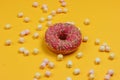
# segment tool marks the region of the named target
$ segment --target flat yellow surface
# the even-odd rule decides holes
[[[33,8],[31,4],[35,1],[33,0],[2,0],[0,3],[0,80],[33,80],[33,77],[36,72],[41,72],[42,76],[40,80],[66,80],[66,76],[70,76],[74,79],[72,80],[88,80],[88,76],[87,75],[88,72],[92,67],[95,71],[95,80],[103,80],[106,73],[108,69],[112,69],[115,71],[115,75],[110,79],[113,80],[120,80],[120,51],[119,47],[120,43],[120,35],[119,37],[120,31],[120,1],[118,0],[66,0],[69,11],[67,14],[62,14],[56,15],[53,19],[53,23],[60,22],[64,22],[71,21],[75,22],[76,26],[80,27],[83,36],[88,36],[89,38],[88,42],[86,43],[82,43],[78,50],[74,53],[70,55],[65,56],[63,61],[60,62],[55,60],[57,55],[48,50],[45,45],[43,40],[44,38],[44,32],[47,30],[46,23],[42,23],[43,27],[41,31],[36,31],[36,28],[39,23],[38,21],[40,17],[47,17],[51,10],[55,10],[60,7],[60,3],[56,0],[35,0],[38,1],[40,5],[45,4],[43,3],[48,4],[49,9],[48,13],[43,13],[40,8],[40,6],[37,8]],[[106,42],[110,45],[111,49],[111,51],[115,53],[116,56],[114,60],[112,61],[108,59],[109,53],[101,52],[98,51],[99,46],[95,45],[94,42],[96,38],[99,38],[101,42],[100,44]],[[55,63],[55,68],[53,69],[48,69],[47,67],[43,70],[39,69],[40,64],[44,58],[47,58]],[[18,42],[20,30],[21,31],[25,29],[30,29],[31,33],[27,36],[25,38],[25,43],[23,44],[19,44]],[[17,52],[20,47],[24,47],[29,50],[30,50],[30,55],[28,56],[22,56],[24,55]],[[73,70],[76,68],[80,68],[81,72],[80,75],[76,76],[73,75]],[[68,60],[72,60],[73,62],[73,67],[69,69],[65,67]],[[51,77],[47,78],[43,76],[46,70],[50,70],[52,73]],[[94,61],[96,57],[100,57],[101,61],[100,65],[96,65],[95,66]],[[40,33],[40,35],[39,39],[33,39],[32,36],[34,32],[36,32]],[[38,55],[33,55],[32,52],[34,48],[39,48],[40,52]],[[79,59],[75,57],[78,52],[83,52],[84,54],[83,58]],[[12,25],[12,27],[9,31],[4,29],[4,25],[8,23]],[[12,41],[12,45],[10,46],[5,46],[5,40],[8,40],[6,39],[11,39]],[[91,22],[90,21],[90,25],[87,26],[83,24],[85,18],[89,18]],[[31,21],[28,23],[24,23],[23,20],[25,16],[26,16],[30,17]],[[24,13],[24,17],[22,18],[17,18],[17,14],[22,11]]]

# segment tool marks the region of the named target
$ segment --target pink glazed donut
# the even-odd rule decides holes
[[[67,23],[59,23],[55,24],[49,27],[46,32],[45,35],[45,41],[49,49],[56,53],[66,55],[64,54],[69,54],[77,50],[77,49],[80,45],[82,40],[82,36],[80,30],[78,28],[71,24]]]

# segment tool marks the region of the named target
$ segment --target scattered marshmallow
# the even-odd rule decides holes
[[[5,27],[5,29],[10,29],[11,28],[11,24],[6,24]]]
[[[48,21],[47,24],[48,27],[52,25],[52,21]]]
[[[43,69],[46,67],[46,63],[42,62],[40,65],[40,68]]]
[[[48,15],[47,20],[52,20],[52,15]]]
[[[111,76],[109,75],[105,75],[104,80],[110,80]]]
[[[66,80],[72,80],[72,78],[71,77],[67,77]]]
[[[61,5],[62,7],[66,7],[67,3],[66,2],[62,2]]]
[[[5,41],[5,45],[10,46],[12,42],[12,41],[8,39],[8,40]]]
[[[69,60],[66,65],[68,68],[71,68],[73,64],[71,60]]]
[[[54,69],[54,65],[55,66],[53,62],[49,62],[48,65],[48,67],[52,69],[53,67]]]
[[[24,50],[24,52],[23,52],[25,56],[28,56],[30,52],[28,51],[30,50]]]
[[[73,73],[75,75],[81,74],[80,73],[80,69],[76,68]]]
[[[105,49],[106,52],[110,52],[111,48],[108,46],[106,46]]]
[[[40,23],[37,27],[37,30],[41,30],[42,29],[42,25]]]
[[[19,50],[20,53],[24,53],[25,49],[24,47],[20,47]]]
[[[96,45],[99,45],[100,44],[100,40],[98,39],[96,39],[95,42]]]
[[[99,48],[99,50],[100,52],[104,52],[105,50],[105,46],[101,45]]]
[[[94,80],[95,76],[94,74],[90,74],[89,76],[89,80]]]
[[[113,76],[114,72],[111,68],[110,70],[108,70],[107,74],[111,76]]]
[[[112,60],[115,58],[115,55],[112,51],[109,55],[109,59]]]
[[[85,25],[89,25],[90,23],[90,21],[87,17],[84,22]]]
[[[36,32],[33,34],[33,38],[38,38],[39,37],[39,33]]]
[[[55,16],[56,15],[56,11],[54,10],[52,10],[51,13],[52,16]]]
[[[56,12],[59,14],[60,13],[62,13],[62,9],[60,8],[58,8]]]
[[[24,12],[19,12],[17,16],[19,17],[17,18],[22,18],[24,14],[22,13]]]
[[[80,51],[76,56],[78,59],[82,57],[83,55],[82,51],[81,53]]]
[[[39,6],[39,3],[37,2],[33,2],[32,6],[36,8],[37,7]]]
[[[51,72],[50,71],[46,71],[45,74],[46,77],[50,77],[51,76]]]
[[[100,58],[96,58],[95,61],[96,64],[100,64],[101,60]]]
[[[42,22],[46,21],[45,20],[44,16],[43,18],[42,16],[39,21]]]
[[[83,42],[87,42],[88,40],[88,36],[84,36],[83,38]]]
[[[66,9],[65,7],[62,12],[65,13],[69,12],[68,11],[67,7]]]
[[[58,61],[62,61],[63,59],[63,55],[62,54],[58,54],[57,57],[57,58]]]
[[[38,71],[37,74],[36,72],[34,76],[37,80],[38,79],[42,76],[41,75]]]
[[[25,39],[22,37],[19,38],[19,43],[24,43]]]
[[[34,55],[35,53],[35,55],[39,53],[39,49],[38,48],[34,48],[33,53]]]
[[[46,66],[49,62],[49,61],[46,57],[43,61],[44,64],[45,62]]]
[[[29,17],[25,17],[24,20],[24,22],[28,23],[30,20],[30,18]]]

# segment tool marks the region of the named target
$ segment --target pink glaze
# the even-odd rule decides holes
[[[58,23],[54,25],[49,27],[46,32],[45,35],[45,40],[49,48],[56,53],[68,54],[76,50],[77,50],[77,49],[81,43],[82,38],[81,37],[81,33],[79,29],[73,25],[68,23]]]

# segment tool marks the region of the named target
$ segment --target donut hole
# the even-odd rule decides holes
[[[66,40],[67,36],[67,35],[63,33],[64,34],[60,34],[59,37],[60,40]]]

